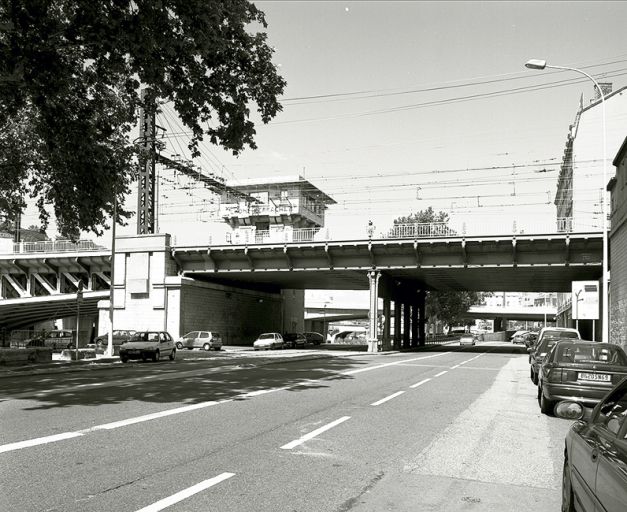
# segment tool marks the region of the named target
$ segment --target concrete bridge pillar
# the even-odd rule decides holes
[[[368,348],[368,352],[378,352],[378,292],[380,273],[377,271],[368,272],[370,297],[369,306],[369,329]]]
[[[396,350],[400,350],[401,346],[401,302],[398,298],[394,300],[394,339],[393,348]]]
[[[391,300],[388,298],[383,298],[383,313],[384,317],[383,330],[383,338],[382,343],[384,351],[391,350],[392,346],[391,339]]]
[[[411,333],[410,316],[410,312],[411,306],[409,302],[405,301],[403,304],[403,348],[406,349],[410,348],[410,337]]]
[[[418,318],[419,316],[419,305],[417,301],[414,301],[411,306],[411,347],[414,348],[418,346],[419,340],[418,334],[419,330],[418,324],[419,322]]]
[[[426,325],[427,321],[426,314],[426,293],[423,289],[418,292],[418,305],[419,315],[418,332],[419,346],[424,346],[426,343]]]

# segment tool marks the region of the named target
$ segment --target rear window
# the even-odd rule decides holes
[[[547,338],[562,338],[575,339],[579,339],[579,336],[577,332],[569,331],[547,330],[549,331],[545,331],[542,337],[543,340]]]
[[[557,348],[556,361],[566,363],[589,363],[627,366],[627,356],[621,348],[617,346],[607,345],[585,344],[573,344],[569,343]]]

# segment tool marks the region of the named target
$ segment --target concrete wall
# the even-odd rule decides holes
[[[114,278],[114,329],[166,330],[176,338],[194,330],[212,330],[220,333],[224,344],[251,345],[261,332],[284,332],[288,330],[304,331],[304,292],[300,290],[285,290],[281,293],[269,293],[209,283],[177,275],[177,263],[170,254],[169,234],[122,237],[117,243]],[[98,335],[109,331],[109,301],[100,301],[99,309]]]
[[[195,330],[214,330],[220,333],[225,345],[251,345],[258,335],[263,332],[282,332],[282,309],[284,302],[281,295],[241,289],[196,281],[184,277],[181,284],[180,293],[179,328],[178,332],[170,331],[172,335],[177,336]],[[176,309],[169,304],[169,316],[176,315]],[[301,319],[304,314],[304,305],[301,305]]]

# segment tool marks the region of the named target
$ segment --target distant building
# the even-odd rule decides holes
[[[609,182],[607,188],[611,195],[611,230],[609,236],[610,241],[611,283],[611,288],[609,305],[610,319],[609,333],[611,341],[627,348],[627,136],[623,142],[612,164],[616,167],[616,174]]]
[[[233,202],[223,200],[220,209],[220,215],[232,229],[233,241],[255,243],[305,241],[317,239],[318,234],[324,226],[326,208],[336,202],[330,197],[302,176],[241,180],[226,185],[246,194],[255,201],[241,199]]]
[[[603,181],[602,112],[601,97],[595,86],[594,96],[586,106],[582,96],[573,124],[569,126],[557,187],[555,199],[557,229],[561,232],[571,232],[600,231],[602,227],[602,203],[606,185]],[[625,136],[625,120],[627,116],[627,86],[612,92],[612,83],[599,83],[605,97],[606,123],[606,139],[607,157],[616,154]],[[560,293],[557,299],[558,326],[574,327],[576,321],[572,319],[571,293]],[[601,322],[595,322],[593,334],[593,320],[583,320],[578,323],[583,338],[601,340]]]

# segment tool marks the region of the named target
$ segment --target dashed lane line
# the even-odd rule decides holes
[[[445,352],[442,353],[420,357],[404,360],[373,366],[342,372],[341,375],[352,375],[364,372],[378,369],[391,366],[402,365],[402,364],[420,360],[428,359],[442,356],[448,354]]]
[[[447,371],[449,370],[444,370],[446,371],[439,372],[438,374],[434,375],[434,377],[438,377],[443,375],[449,372]]]
[[[431,378],[427,378],[423,380],[408,387],[413,388],[414,388],[418,387],[423,384],[431,380]]]
[[[306,441],[313,438],[326,431],[350,419],[350,416],[344,416],[328,424],[305,435],[298,439],[284,445],[280,447],[281,449],[288,450],[300,445]]]
[[[188,498],[213,486],[234,476],[234,473],[225,472],[213,478],[205,480],[195,485],[190,487],[139,510],[136,512],[158,512]]]
[[[373,406],[377,406],[390,400],[405,393],[405,391],[398,391],[400,392],[393,393],[393,394],[386,397],[371,404],[369,405]]]

